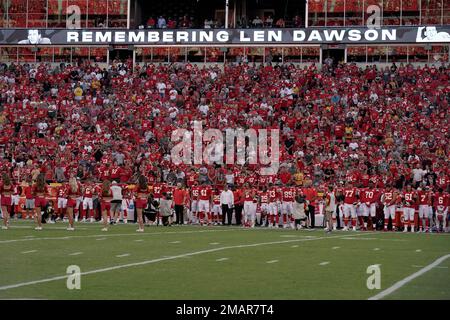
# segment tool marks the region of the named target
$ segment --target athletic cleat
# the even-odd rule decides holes
[[[344,226],[342,230],[344,231],[348,231],[348,227],[346,226]]]
[[[406,226],[403,231],[404,233],[408,232],[408,230]]]
[[[90,219],[90,223],[94,223],[95,221],[95,219],[91,217]]]
[[[42,230],[42,227],[35,227],[35,230],[39,231]]]
[[[140,229],[140,228],[135,231],[137,232],[144,232],[144,229]]]
[[[353,231],[357,231],[356,227],[354,226],[352,229]]]
[[[108,231],[108,228],[104,227],[106,228],[102,228],[101,231],[104,232]]]
[[[9,228],[6,226],[2,226],[2,230],[7,230]]]
[[[129,220],[125,219],[123,221],[124,225],[125,224],[129,223],[127,221]]]
[[[87,222],[86,221],[86,218],[84,218],[80,221],[83,223]]]

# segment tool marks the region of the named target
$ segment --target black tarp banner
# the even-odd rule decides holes
[[[67,46],[90,45],[102,46],[109,45],[185,46],[189,45],[202,46],[253,45],[299,45],[340,44],[400,44],[423,43],[450,43],[450,25],[443,26],[408,26],[372,28],[362,27],[350,27],[293,29],[289,28],[285,29],[141,29],[137,30],[119,29],[0,29],[0,45],[63,45]]]

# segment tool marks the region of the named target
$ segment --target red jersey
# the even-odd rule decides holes
[[[2,183],[0,183],[0,194],[5,195],[9,195],[13,194],[14,190],[14,186],[12,184],[8,186],[6,186]]]
[[[405,191],[402,196],[405,207],[413,208],[415,206],[416,198],[416,193],[413,191]]]
[[[24,189],[24,191],[26,199],[34,199],[34,187],[32,186],[26,186]]]
[[[209,186],[200,186],[200,191],[199,200],[211,200],[212,190],[211,186],[207,185]]]
[[[86,198],[92,198],[94,190],[93,186],[91,185],[86,185],[84,189],[83,197],[84,196]]]
[[[294,187],[286,187],[282,188],[282,201],[287,202],[293,202],[296,194],[296,191]]]
[[[390,206],[396,204],[396,196],[393,190],[389,191],[385,191],[383,194],[383,201],[385,205]]]
[[[357,197],[358,193],[356,189],[357,188],[346,188],[343,190],[344,198],[344,203],[347,204],[353,204],[357,202]]]
[[[378,190],[372,189],[364,189],[360,191],[360,199],[362,203],[375,203],[378,199],[379,194]]]
[[[434,203],[436,207],[439,206],[448,207],[449,203],[449,195],[444,193],[440,193],[442,194],[436,194],[435,196]]]
[[[194,173],[187,173],[186,176],[187,186],[190,187],[194,185],[195,181],[197,181],[198,177],[198,174]]]
[[[194,186],[191,188],[192,200],[197,201],[199,197],[200,193],[200,187],[198,186]]]
[[[249,186],[253,186],[257,185],[258,180],[256,176],[257,175],[252,175],[248,176],[245,180],[245,182],[249,184]]]
[[[268,204],[269,202],[269,191],[263,192],[265,191],[260,191],[259,194],[258,193],[261,203]]]
[[[260,186],[266,186],[268,182],[268,176],[264,175],[260,175],[258,180]]]
[[[67,185],[63,185],[59,187],[57,191],[57,197],[60,198],[66,198],[68,193],[68,190]]]
[[[449,180],[444,176],[445,177],[439,177],[436,179],[436,183],[438,187],[444,189],[444,190],[446,189],[448,184],[449,184]]]
[[[253,202],[255,197],[255,189],[245,189],[244,192],[244,201],[251,202]]]
[[[241,185],[241,186],[245,183],[246,179],[245,175],[241,174],[239,174],[236,178],[236,183],[237,185]]]
[[[123,169],[120,167],[115,167],[111,169],[111,173],[110,175],[111,179],[119,179],[122,173]]]
[[[167,187],[165,183],[157,183],[153,185],[153,193],[154,199],[160,199],[162,198],[162,194],[163,192],[167,192]]]
[[[430,205],[431,203],[431,193],[427,191],[421,191],[423,190],[419,191],[418,192],[418,204],[421,205]]]
[[[269,199],[270,203],[274,203],[278,200],[279,200],[280,191],[279,188],[273,187],[271,188],[270,188],[268,192],[269,196]]]
[[[213,204],[216,205],[220,205],[220,195],[222,190],[216,189],[215,189],[213,193]]]

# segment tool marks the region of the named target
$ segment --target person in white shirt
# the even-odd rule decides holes
[[[157,88],[159,93],[160,94],[163,99],[165,95],[166,85],[166,84],[162,82],[158,82],[156,85]]]
[[[416,187],[418,187],[422,181],[424,176],[426,175],[427,171],[422,169],[420,166],[420,164],[417,164],[415,169],[412,170],[413,176],[413,181]]]
[[[225,225],[225,217],[227,217],[227,224],[231,226],[232,215],[234,203],[234,196],[232,191],[228,189],[228,185],[225,185],[223,190],[220,195],[220,202],[222,209],[222,225]]]
[[[110,188],[112,196],[111,205],[111,213],[114,218],[114,223],[118,223],[119,221],[120,216],[119,215],[121,211],[122,207],[122,199],[123,201],[122,194],[122,186],[118,185],[116,181],[113,181],[111,186]]]

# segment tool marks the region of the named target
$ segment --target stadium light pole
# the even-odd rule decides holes
[[[229,0],[226,0],[225,3],[225,29],[229,28],[228,27],[228,23],[229,9]]]
[[[309,9],[308,0],[306,0],[305,3],[305,28],[308,28],[308,19],[309,11],[308,13]]]

